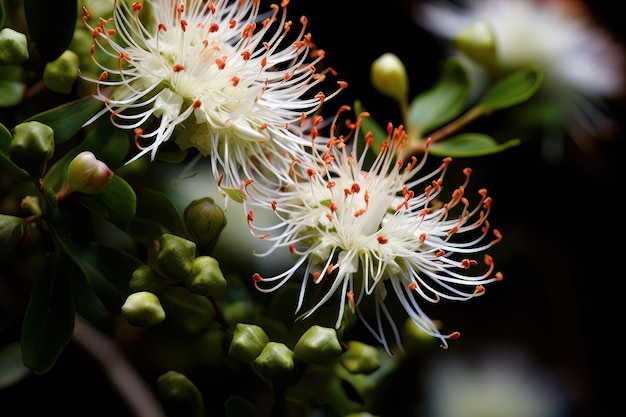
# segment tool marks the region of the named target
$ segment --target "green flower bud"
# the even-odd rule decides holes
[[[241,323],[237,323],[234,330],[232,340],[227,354],[232,358],[245,363],[249,363],[255,360],[269,342],[269,339],[264,330],[257,325]]]
[[[183,216],[187,230],[191,238],[203,252],[210,253],[213,249],[221,232],[227,223],[226,216],[222,208],[215,204],[209,196],[208,197],[193,201],[185,208]]]
[[[182,279],[184,284],[191,292],[207,296],[212,296],[219,292],[226,287],[227,282],[222,273],[218,262],[215,258],[208,256],[199,256],[194,259],[192,266],[192,274]]]
[[[318,325],[314,325],[307,330],[299,339],[294,348],[294,355],[299,360],[311,363],[323,363],[342,355],[342,348],[338,339],[335,329],[323,327]]]
[[[370,74],[371,81],[375,88],[381,93],[400,102],[407,100],[409,89],[409,81],[405,66],[399,58],[394,53],[385,53],[375,60],[372,64]]]
[[[0,259],[4,259],[18,244],[27,223],[23,218],[8,215],[0,214]]]
[[[29,58],[28,43],[26,35],[5,26],[0,32],[0,65],[17,65],[22,63]]]
[[[269,342],[263,349],[253,362],[253,366],[256,371],[265,378],[270,379],[270,380],[282,375],[292,372],[294,368],[293,352],[288,347],[282,343],[276,342]]]
[[[174,371],[168,371],[157,378],[157,389],[158,395],[169,417],[204,417],[204,402],[201,394],[199,390],[184,374]]]
[[[157,264],[163,271],[167,275],[171,278],[181,280],[191,274],[196,252],[196,245],[191,241],[173,234],[165,233],[161,236],[160,243],[160,248],[157,257]]]
[[[12,161],[25,170],[34,178],[40,177],[45,170],[47,161],[51,158],[55,149],[54,132],[52,128],[44,124],[37,121],[30,121],[21,123],[15,126],[13,137],[9,145],[8,153]]]
[[[343,353],[340,359],[341,364],[350,372],[353,373],[369,374],[377,370],[381,364],[379,351],[374,347],[358,341],[350,341],[349,346],[347,351]]]
[[[157,296],[151,292],[143,291],[130,294],[121,308],[122,315],[133,326],[146,328],[155,326],[165,319],[165,313]]]
[[[496,42],[494,33],[490,23],[483,21],[477,21],[467,26],[458,34],[454,40],[454,44],[455,48],[477,63],[486,67],[493,67],[496,63]]]
[[[70,50],[66,50],[55,60],[47,63],[44,69],[43,76],[43,81],[47,88],[53,91],[66,94],[71,93],[74,84],[78,76],[79,59],[76,53]]]
[[[404,323],[401,329],[401,335],[404,347],[406,352],[418,352],[427,349],[437,347],[439,346],[439,340],[433,337],[420,328],[411,318],[407,318]],[[434,323],[438,328],[442,325],[435,320]]]
[[[129,284],[132,291],[147,291],[155,293],[172,283],[157,274],[149,265],[140,265],[133,273]]]
[[[31,215],[38,216],[42,215],[42,210],[39,202],[39,198],[36,196],[27,196],[22,199],[20,203],[20,207],[27,213]]]
[[[114,174],[112,170],[104,163],[98,160],[92,152],[88,151],[83,151],[76,156],[70,163],[68,167],[68,183],[70,191],[92,194],[98,193],[108,186]]]

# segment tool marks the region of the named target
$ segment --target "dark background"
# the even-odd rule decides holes
[[[419,373],[429,361],[457,352],[480,353],[496,346],[515,347],[529,353],[545,370],[565,375],[572,384],[575,397],[568,417],[610,417],[620,415],[622,390],[621,383],[625,368],[622,331],[621,286],[624,279],[622,245],[624,226],[621,197],[624,187],[622,168],[625,153],[623,124],[626,119],[625,101],[614,101],[608,104],[620,126],[613,141],[598,141],[595,153],[584,152],[567,140],[562,160],[549,162],[542,158],[540,139],[529,136],[522,145],[497,155],[454,161],[450,172],[470,165],[474,170],[472,184],[486,187],[494,200],[491,222],[504,234],[504,241],[494,249],[494,258],[506,279],[489,287],[484,296],[471,302],[441,305],[437,310],[438,318],[462,331],[463,337],[452,343],[450,349],[413,360],[401,376],[405,380],[389,382],[387,406],[398,416],[409,416],[415,401],[419,403]],[[437,75],[438,64],[445,55],[442,45],[418,27],[412,19],[408,0],[369,2],[350,0],[293,0],[288,7],[295,21],[300,14],[307,15],[314,42],[327,52],[325,63],[338,71],[339,78],[348,81],[349,88],[328,104],[329,108],[359,99],[378,121],[400,123],[400,116],[393,102],[374,91],[369,80],[369,66],[381,53],[394,52],[405,63],[411,79],[411,97],[432,85]],[[89,409],[94,416],[120,415],[125,408],[95,363],[76,345],[70,344],[53,370],[46,375],[29,377],[17,386],[0,393],[0,415],[43,416],[63,415],[67,410],[61,406],[70,402],[79,410]],[[617,11],[618,1],[587,1],[594,16],[621,40],[626,39],[624,13]],[[505,123],[506,114],[489,119],[494,123]]]
[[[623,314],[621,288],[625,276],[622,259],[624,225],[620,195],[624,189],[623,173],[626,109],[624,100],[613,100],[607,104],[619,125],[613,139],[596,141],[596,149],[592,153],[583,151],[570,140],[565,140],[563,157],[557,161],[546,161],[541,155],[541,139],[528,136],[522,145],[497,155],[455,161],[456,167],[471,166],[474,171],[471,183],[486,187],[494,199],[491,223],[502,231],[504,239],[493,255],[505,277],[504,281],[489,287],[484,297],[470,302],[439,306],[437,312],[443,320],[461,331],[464,335],[440,356],[456,351],[478,353],[499,345],[519,348],[527,352],[548,371],[566,374],[575,387],[574,407],[567,415],[607,417],[621,415],[625,345],[621,334]],[[374,92],[369,79],[369,65],[384,52],[394,52],[405,63],[410,77],[412,97],[433,84],[439,63],[446,53],[440,44],[413,21],[409,0],[388,0],[384,2],[341,1],[342,12],[334,12],[339,2],[331,0],[291,1],[291,13],[306,13],[315,44],[326,51],[326,61],[350,84],[341,97],[344,103],[358,98],[378,121],[401,122],[394,102]],[[615,1],[586,1],[593,17],[624,45],[626,22]],[[416,394],[409,388],[398,386],[397,399]],[[489,119],[491,123],[506,123],[504,112]],[[399,408],[400,415],[407,415],[409,408]],[[423,365],[417,360],[416,369]]]

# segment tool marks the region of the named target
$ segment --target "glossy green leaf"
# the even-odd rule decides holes
[[[543,74],[540,68],[536,66],[529,66],[514,72],[488,89],[479,101],[476,106],[486,112],[491,112],[516,105],[523,102],[528,99],[535,93],[542,83]]]
[[[109,246],[93,243],[86,246],[82,246],[73,241],[70,236],[57,228],[52,231],[63,249],[82,271],[89,285],[109,311],[118,311],[130,292],[129,282],[135,269],[143,263],[133,256]]]
[[[114,175],[111,180],[110,184],[102,191],[96,194],[82,195],[80,201],[95,214],[99,215],[119,228],[123,230],[129,227],[136,213],[136,196],[134,191],[130,185],[121,177]]]
[[[0,124],[0,151],[6,153],[8,153],[8,149],[11,141],[12,139],[12,135],[10,131],[2,124]]]
[[[186,236],[185,230],[181,216],[176,207],[166,194],[159,191],[147,188],[139,188],[136,190],[137,198],[137,207],[136,216],[140,218],[152,220],[158,223],[170,233],[180,236]]]
[[[90,96],[87,96],[69,103],[64,104],[35,115],[28,118],[27,121],[35,120],[50,126],[54,131],[55,142],[58,145],[73,137],[83,126],[89,119],[102,109],[103,103]]]
[[[466,106],[471,87],[471,82],[465,67],[458,58],[450,58],[445,62],[440,76],[437,82],[432,88],[417,95],[411,103],[409,110],[409,119],[412,126],[418,128],[421,133],[428,132],[450,121],[459,115]]]
[[[45,267],[35,283],[32,290],[23,322],[21,340],[24,365],[35,373],[40,374],[48,372],[53,366],[71,339],[73,331],[75,316],[68,276],[60,272],[57,267],[57,260],[54,255],[50,255]]]
[[[30,37],[42,58],[47,62],[55,60],[66,50],[70,43],[76,26],[77,10],[77,0],[24,0],[24,10]]]
[[[254,404],[242,397],[235,395],[230,395],[226,400],[224,406],[225,413],[227,417],[258,417]]]
[[[447,157],[471,157],[497,153],[522,143],[519,139],[513,139],[501,144],[491,137],[485,134],[477,133],[464,133],[430,145],[428,152],[433,155]]]

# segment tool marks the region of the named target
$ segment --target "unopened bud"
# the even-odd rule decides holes
[[[409,89],[409,81],[405,66],[399,58],[394,53],[385,53],[378,58],[372,63],[370,75],[372,84],[381,93],[400,102],[407,100]]]
[[[191,238],[199,247],[205,253],[210,253],[213,249],[221,232],[227,224],[226,216],[222,208],[217,205],[209,196],[208,197],[193,201],[185,208],[183,216],[186,228]]]
[[[195,243],[186,239],[173,234],[165,233],[161,236],[159,251],[157,257],[157,264],[163,271],[167,275],[171,278],[181,280],[191,274],[196,252],[196,247]]]
[[[25,219],[9,215],[0,214],[0,260],[5,258],[18,244],[22,235],[23,231],[27,224]]]
[[[310,363],[323,363],[337,357],[342,354],[342,349],[337,336],[336,329],[324,327],[317,325],[313,325],[299,339],[294,348],[294,354],[297,359]]]
[[[218,262],[215,258],[208,256],[198,256],[193,261],[191,275],[183,278],[184,285],[191,291],[195,293],[207,296],[211,296],[216,294],[226,287],[227,282],[223,275]]]
[[[55,92],[67,94],[71,92],[74,84],[78,76],[79,59],[76,53],[70,50],[66,50],[55,60],[47,63],[44,69],[43,76],[43,81],[47,88]]]
[[[47,125],[37,121],[29,121],[15,125],[13,137],[9,145],[8,153],[12,161],[25,170],[34,178],[40,177],[44,172],[47,162],[52,156],[55,150],[54,133],[53,129]]]
[[[257,325],[241,323],[237,323],[234,330],[232,340],[227,354],[232,358],[245,363],[249,363],[255,360],[269,342],[269,339],[264,330]]]
[[[0,65],[18,65],[29,59],[28,44],[26,35],[5,26],[0,32]]]
[[[31,215],[38,216],[42,215],[42,211],[39,200],[38,196],[25,196],[20,203],[20,207],[27,213]]]
[[[477,21],[467,26],[455,37],[454,42],[455,48],[480,65],[487,67],[492,67],[496,62],[496,42],[494,33],[490,23],[483,21]]]
[[[147,291],[155,293],[172,283],[160,276],[148,265],[140,265],[133,273],[129,284],[132,291]]]
[[[349,346],[347,351],[343,353],[340,359],[341,363],[348,371],[352,373],[369,374],[377,370],[381,366],[379,351],[374,347],[358,341],[350,341]]]
[[[132,326],[148,328],[154,326],[165,320],[165,313],[157,296],[151,292],[143,291],[130,294],[121,308],[122,315]]]
[[[204,417],[204,402],[200,391],[184,374],[174,371],[168,371],[157,378],[157,389],[159,398],[163,404],[169,417]]]
[[[70,163],[68,169],[68,182],[70,191],[92,194],[98,193],[105,189],[109,184],[114,174],[112,170],[104,163],[98,160],[92,152],[88,151],[83,151],[76,156]]]
[[[255,359],[253,363],[253,366],[256,371],[265,378],[272,379],[291,372],[294,368],[293,353],[287,346],[282,343],[276,342],[269,342]]]

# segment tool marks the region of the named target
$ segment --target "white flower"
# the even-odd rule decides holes
[[[339,294],[339,303],[336,327],[340,326],[346,305],[360,316],[374,336],[389,350],[385,335],[384,321],[388,321],[397,342],[401,347],[396,326],[384,301],[390,288],[413,321],[425,332],[440,339],[445,348],[448,338],[458,338],[458,332],[442,335],[420,306],[419,299],[434,303],[441,299],[466,300],[484,293],[484,285],[503,278],[500,273],[494,273],[494,263],[490,256],[484,255],[484,263],[473,258],[501,239],[500,233],[494,229],[495,240],[485,241],[489,228],[488,217],[492,200],[483,189],[479,193],[480,201],[472,208],[464,194],[470,172],[469,168],[465,170],[467,181],[453,192],[447,201],[443,201],[443,176],[451,160],[447,157],[436,170],[417,177],[427,158],[418,161],[414,156],[407,164],[399,159],[409,138],[403,128],[388,126],[388,137],[371,166],[366,169],[372,137],[369,133],[365,139],[367,146],[360,153],[355,142],[351,150],[346,144],[346,137],[333,135],[337,121],[333,121],[326,153],[313,152],[308,159],[295,159],[292,164],[290,181],[279,194],[266,196],[255,192],[253,181],[246,184],[250,197],[246,204],[275,211],[279,221],[272,225],[257,225],[254,221],[254,211],[250,210],[248,215],[251,231],[274,245],[262,256],[281,248],[290,250],[297,258],[292,267],[274,276],[254,275],[254,284],[262,292],[272,292],[297,276],[301,266],[305,266],[297,310],[302,310],[311,285],[324,289],[315,304],[299,317],[306,318]],[[356,306],[369,299],[375,302],[376,325],[371,326]],[[357,129],[366,113],[362,113],[355,124],[348,124],[352,130]]]
[[[594,136],[601,136],[602,125],[610,121],[602,100],[622,95],[624,91],[625,75],[623,48],[601,27],[591,19],[589,13],[578,0],[464,0],[456,5],[446,0],[420,2],[417,8],[416,19],[419,24],[442,37],[453,39],[470,24],[480,22],[489,24],[495,37],[498,68],[503,72],[513,70],[529,64],[539,65],[545,77],[540,92],[557,112],[575,140],[581,135],[580,129]]]
[[[300,33],[291,33],[292,23],[286,19],[286,1],[280,6],[274,5],[264,20],[259,14],[259,1],[227,0],[147,0],[143,3],[115,1],[113,19],[101,19],[95,27],[89,26],[89,13],[84,8],[83,21],[92,31],[95,42],[91,56],[103,72],[95,81],[98,87],[96,98],[104,102],[115,126],[135,132],[135,142],[141,151],[132,160],[149,153],[153,160],[159,146],[173,137],[182,149],[196,147],[204,157],[210,155],[215,178],[224,177],[226,183],[240,183],[240,168],[245,178],[258,176],[274,170],[272,163],[275,155],[291,154],[292,149],[308,145],[301,138],[298,125],[303,116],[318,111],[323,102],[345,87],[343,81],[329,97],[317,90],[331,68],[317,72],[316,67],[324,57],[324,52],[316,48],[306,30],[307,20],[302,16]],[[104,87],[116,87],[111,95]]]

